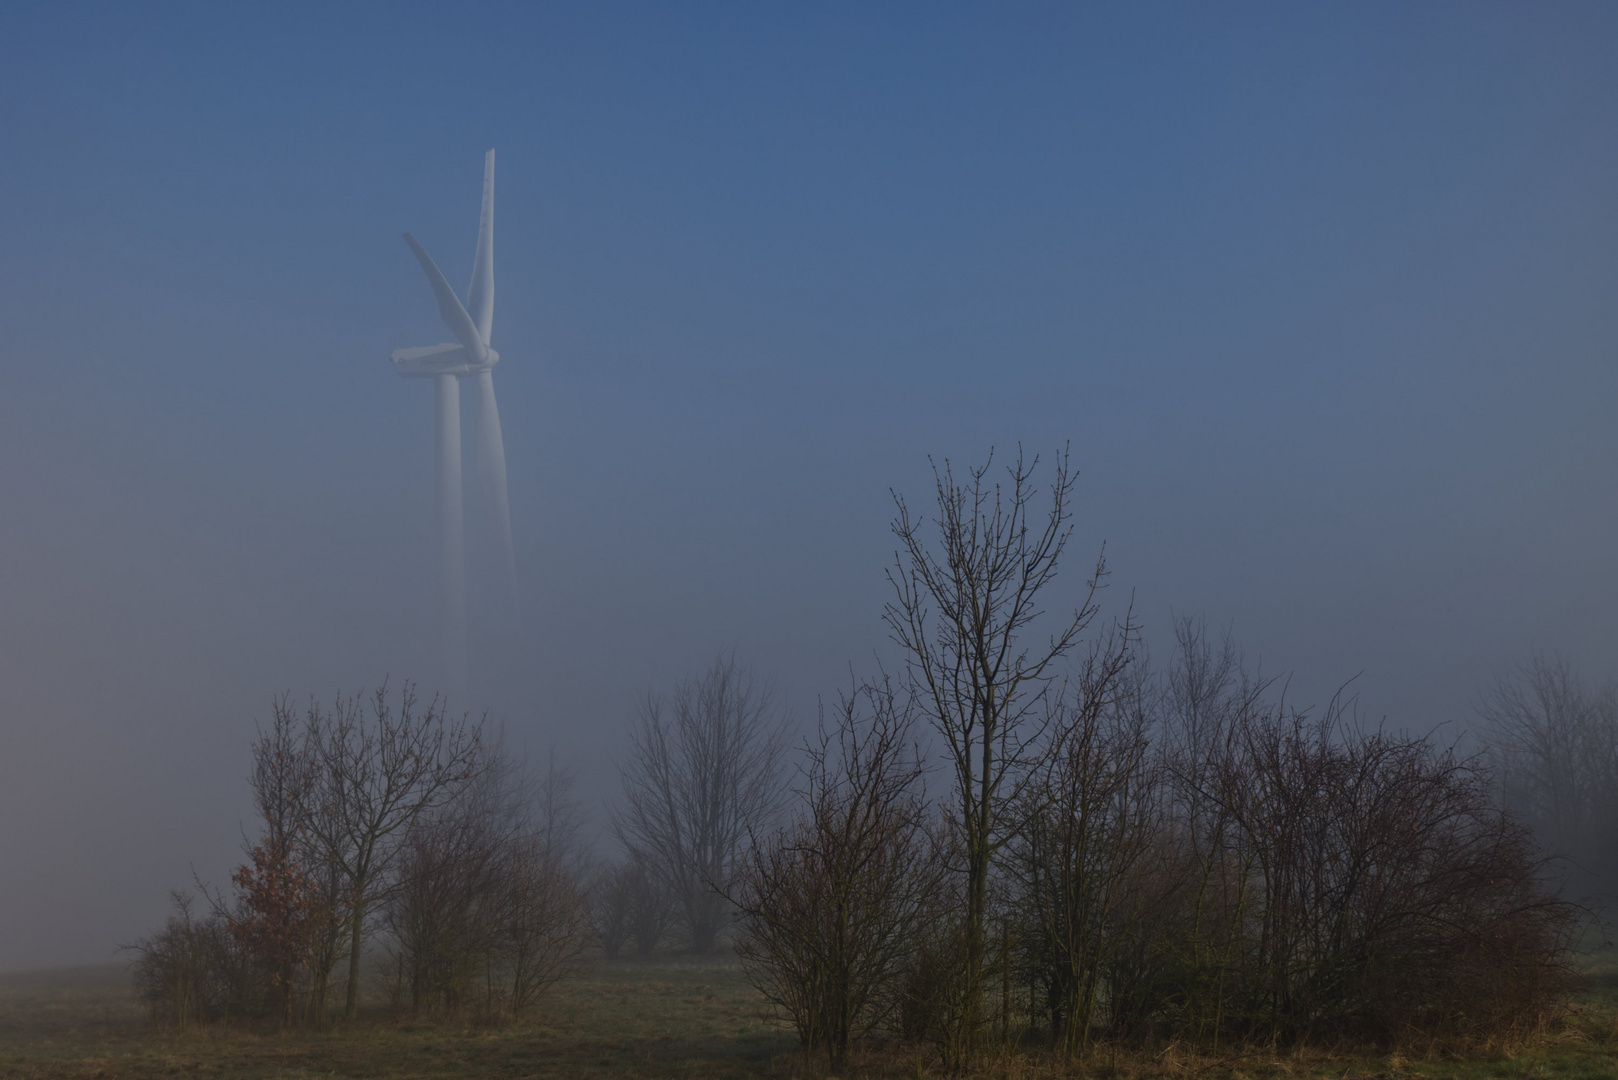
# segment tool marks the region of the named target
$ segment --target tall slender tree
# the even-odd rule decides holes
[[[1054,684],[1062,678],[1061,662],[1077,645],[1097,614],[1096,596],[1106,570],[1101,556],[1073,611],[1055,620],[1047,637],[1034,639],[1042,593],[1052,584],[1071,533],[1071,504],[1074,481],[1066,449],[1056,457],[1046,510],[1035,506],[1040,491],[1034,481],[1038,458],[1025,459],[1020,448],[1002,483],[990,479],[993,456],[958,482],[948,461],[934,467],[936,518],[917,518],[898,492],[892,530],[901,545],[888,575],[894,594],[884,613],[893,640],[904,650],[909,684],[940,736],[953,772],[953,808],[964,854],[966,883],[964,1015],[945,1052],[954,1067],[971,1058],[982,1018],[985,972],[985,922],[992,860],[1009,835],[1010,811],[1027,777],[1027,749],[1045,729]]]

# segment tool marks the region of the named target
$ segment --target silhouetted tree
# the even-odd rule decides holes
[[[351,1020],[357,1013],[360,964],[369,915],[390,884],[389,871],[415,824],[431,811],[452,801],[474,780],[480,760],[481,725],[449,717],[440,698],[421,709],[414,687],[406,683],[395,706],[382,686],[370,698],[369,717],[357,699],[338,699],[330,713],[310,705],[304,740],[318,770],[309,825],[324,860],[334,871],[341,894],[348,953],[348,977],[344,1014]]]
[[[884,615],[893,638],[905,652],[908,684],[939,734],[954,776],[951,803],[958,822],[965,875],[963,1024],[945,1058],[954,1067],[971,1057],[982,1017],[986,953],[985,931],[991,873],[996,855],[1015,827],[1008,809],[1017,802],[1039,737],[1044,732],[1050,688],[1063,677],[1061,662],[1079,642],[1098,612],[1094,599],[1105,572],[1099,560],[1076,608],[1056,622],[1049,636],[1032,645],[1028,640],[1041,611],[1041,594],[1054,581],[1070,532],[1073,480],[1066,452],[1057,457],[1046,511],[1037,510],[1034,475],[1038,460],[1026,461],[1020,451],[1003,484],[989,480],[992,459],[957,483],[949,463],[934,472],[936,517],[915,519],[902,496],[894,494],[898,512],[891,529],[901,543],[897,563],[887,574],[895,594]]]

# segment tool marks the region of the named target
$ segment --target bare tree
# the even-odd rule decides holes
[[[712,952],[727,919],[727,904],[720,892],[731,889],[739,856],[750,833],[764,828],[780,803],[779,775],[785,723],[768,689],[758,686],[733,658],[720,657],[703,675],[679,682],[669,701],[650,695],[643,704],[627,761],[621,769],[625,798],[613,818],[614,832],[632,859],[640,861],[677,902],[692,949],[700,953]]]
[[[966,871],[965,953],[966,1019],[950,1064],[961,1064],[973,1051],[984,989],[986,912],[992,860],[1010,834],[1008,808],[1015,803],[1029,763],[1025,749],[1043,733],[1048,693],[1060,675],[1059,662],[1073,649],[1097,614],[1095,595],[1106,571],[1100,558],[1075,610],[1057,620],[1049,636],[1030,646],[1028,639],[1041,615],[1040,595],[1054,580],[1069,537],[1073,480],[1066,451],[1057,456],[1047,512],[1036,511],[1035,460],[1025,460],[1020,451],[1003,484],[989,479],[992,458],[958,483],[948,462],[935,471],[935,536],[897,493],[893,533],[901,541],[896,563],[887,573],[895,595],[884,615],[893,638],[905,651],[909,683],[942,739],[954,772],[953,809],[958,818]]]
[[[314,762],[303,743],[298,716],[284,693],[273,700],[270,727],[261,731],[251,750],[253,766],[249,779],[261,826],[259,841],[247,846],[250,863],[242,866],[231,877],[238,890],[240,911],[227,914],[227,922],[241,947],[264,967],[275,1014],[283,1026],[293,1023],[295,994],[302,983],[313,983],[319,943],[334,919],[331,899],[320,886],[320,861],[309,827],[309,812],[317,776]],[[306,1005],[310,987],[304,986]]]
[[[805,1050],[825,1049],[832,1071],[842,1071],[852,1041],[891,1018],[901,1001],[901,982],[914,955],[940,872],[925,831],[926,810],[920,787],[922,764],[912,739],[913,713],[884,680],[843,698],[834,726],[821,725],[818,743],[809,747],[800,819],[749,851],[733,899],[742,917],[738,947],[754,983],[779,1010],[794,1021]]]
[[[425,815],[454,799],[474,778],[480,761],[481,725],[449,718],[443,702],[436,697],[422,710],[413,685],[405,683],[395,707],[383,686],[370,697],[369,717],[358,699],[338,699],[329,714],[311,705],[307,719],[305,742],[319,769],[310,828],[341,889],[348,951],[348,977],[344,1014],[350,1020],[357,1014],[360,965],[368,918],[390,884],[389,871],[413,825]]]

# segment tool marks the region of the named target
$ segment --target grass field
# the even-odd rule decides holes
[[[598,961],[555,991],[530,1023],[497,1027],[368,1019],[324,1033],[273,1034],[241,1028],[210,1028],[179,1033],[156,1031],[130,993],[125,968],[113,966],[0,975],[0,1078],[54,1077],[431,1078],[508,1076],[568,1078],[825,1077],[824,1065],[797,1056],[790,1032],[770,1021],[734,961],[669,956],[646,961]],[[1260,1078],[1495,1078],[1609,1080],[1618,1076],[1618,953],[1590,961],[1590,983],[1563,1029],[1524,1046],[1495,1047],[1463,1059],[1411,1049],[1400,1055],[1234,1053],[1218,1058],[1195,1055],[1173,1046],[1117,1052],[1101,1047],[1085,1062],[1065,1067],[1038,1053],[985,1062],[981,1075],[1009,1080],[1058,1076]],[[847,1077],[937,1075],[936,1062],[906,1049],[871,1053],[848,1070]]]

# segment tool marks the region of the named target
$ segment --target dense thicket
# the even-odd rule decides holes
[[[1483,1036],[1539,1026],[1562,1001],[1574,909],[1555,895],[1529,831],[1499,809],[1491,773],[1428,739],[1357,727],[1336,705],[1316,717],[1267,699],[1264,684],[1221,660],[1197,628],[1183,623],[1176,663],[1161,679],[1140,668],[1077,679],[1051,716],[992,873],[982,1003],[974,1006],[964,926],[964,864],[955,845],[953,883],[936,879],[951,845],[924,847],[914,802],[889,812],[892,825],[864,836],[846,828],[860,806],[857,790],[830,800],[817,757],[794,821],[754,853],[741,895],[743,954],[768,995],[796,1023],[806,1046],[825,1047],[840,1061],[839,1039],[875,1030],[935,1040],[948,1060],[965,1024],[977,1026],[979,1046],[996,1037],[1041,1039],[1074,1054],[1099,1035],[1181,1037],[1212,1047],[1232,1042],[1352,1041],[1390,1043],[1413,1036]],[[910,928],[877,959],[852,948],[854,925]],[[881,725],[849,717],[847,739],[883,740]],[[837,1012],[855,986],[861,1008]],[[937,828],[959,836],[948,816]],[[855,863],[885,872],[847,871]]]
[[[962,1069],[997,1037],[1007,1046],[1031,1037],[1075,1055],[1097,1036],[1183,1038],[1211,1048],[1230,1042],[1395,1041],[1413,1036],[1466,1038],[1540,1026],[1563,1001],[1576,908],[1560,897],[1531,831],[1499,803],[1500,778],[1483,757],[1464,758],[1432,739],[1361,726],[1341,700],[1316,713],[1295,708],[1198,623],[1180,621],[1171,663],[1154,672],[1130,615],[1092,635],[1101,564],[1078,594],[1079,604],[1040,631],[1044,600],[1068,538],[1072,476],[1060,458],[1042,510],[1032,464],[1019,456],[996,485],[984,466],[958,482],[947,464],[936,472],[937,514],[921,518],[897,498],[900,551],[886,623],[907,661],[899,693],[864,689],[883,709],[843,709],[834,756],[815,746],[789,823],[752,847],[735,901],[742,917],[740,947],[755,980],[810,1047],[824,1047],[838,1067],[851,1039],[874,1031],[932,1041],[948,1069]],[[1496,695],[1500,729],[1513,734],[1506,797],[1567,833],[1586,829],[1611,764],[1600,700],[1548,707],[1543,678],[1528,685],[1538,697]],[[914,769],[885,753],[898,714],[926,718],[943,791],[922,822]]]

